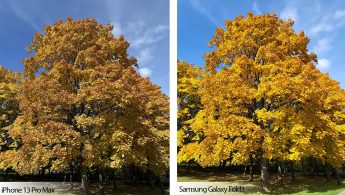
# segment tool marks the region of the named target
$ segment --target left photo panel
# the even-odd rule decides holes
[[[0,189],[2,194],[169,194],[169,32],[169,0],[150,0],[146,1],[134,0],[98,0],[51,1],[37,0],[28,1],[18,0],[2,0],[0,8]]]

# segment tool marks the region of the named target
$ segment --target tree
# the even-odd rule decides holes
[[[178,146],[182,146],[185,143],[190,143],[195,135],[189,126],[190,120],[194,118],[200,109],[200,97],[198,94],[198,90],[200,87],[201,67],[194,67],[194,65],[187,63],[183,61],[178,61],[177,65],[178,75],[178,83],[177,87],[178,93],[178,114],[177,118],[178,126]]]
[[[227,20],[224,28],[217,28],[214,36],[210,43],[214,50],[204,55],[206,72],[203,76],[199,93],[201,98],[202,110],[198,112],[191,125],[192,130],[202,135],[197,142],[184,145],[180,151],[192,149],[195,151],[183,154],[193,154],[198,163],[203,166],[213,166],[226,159],[230,160],[232,164],[244,164],[252,158],[261,158],[261,175],[263,187],[267,189],[267,160],[281,160],[298,161],[303,157],[313,156],[338,168],[344,161],[345,143],[344,115],[345,107],[345,91],[339,87],[339,83],[331,79],[328,74],[322,73],[316,68],[317,58],[315,54],[308,51],[307,47],[309,40],[303,32],[296,34],[292,28],[293,20],[284,21],[273,14],[268,14],[255,16],[250,12],[247,17],[239,16],[234,21]],[[189,160],[188,155],[181,160]]]
[[[20,81],[21,77],[19,73],[17,72],[13,72],[9,70],[6,69],[0,65],[0,100],[1,104],[0,111],[1,116],[0,121],[0,127],[2,128],[12,124],[12,123],[18,115],[19,111],[18,106],[18,99],[17,99],[19,88]]]
[[[109,25],[102,25],[93,19],[73,20],[69,17],[65,22],[59,20],[53,25],[47,25],[44,29],[44,34],[40,33],[35,34],[33,42],[27,49],[35,54],[23,60],[25,80],[21,89],[20,99],[20,109],[22,113],[16,120],[10,131],[11,135],[20,140],[21,147],[15,153],[17,164],[15,170],[22,174],[35,173],[41,169],[48,168],[52,171],[68,171],[74,165],[78,166],[82,174],[82,186],[86,188],[87,172],[90,168],[101,170],[107,168],[118,169],[126,165],[133,165],[145,171],[152,171],[157,175],[163,175],[168,168],[168,143],[169,137],[168,112],[168,97],[161,92],[159,87],[153,84],[147,79],[140,76],[134,69],[137,65],[135,57],[128,57],[127,51],[129,44],[122,35],[116,38],[111,32],[113,27]]]
[[[7,171],[14,165],[11,162],[11,158],[6,158],[1,154],[5,153],[11,156],[11,153],[13,153],[13,149],[17,148],[17,142],[9,135],[8,130],[11,126],[14,121],[17,117],[19,113],[19,106],[18,97],[19,89],[21,81],[21,75],[17,72],[13,72],[4,68],[4,67],[0,66],[0,105],[1,103],[0,110],[0,144],[0,169]]]

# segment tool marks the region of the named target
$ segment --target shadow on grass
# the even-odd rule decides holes
[[[274,174],[270,174],[269,178],[269,182],[268,186],[270,190],[269,192],[265,192],[261,187],[261,182],[258,173],[254,175],[254,181],[248,182],[249,176],[248,174],[244,176],[240,172],[235,173],[228,170],[216,169],[192,169],[187,172],[186,169],[178,169],[178,182],[226,182],[232,185],[239,185],[244,186],[245,190],[244,194],[324,194],[329,195],[338,194],[345,191],[345,180],[339,186],[334,179],[327,182],[325,178],[321,177],[314,177],[316,178],[301,176],[296,177],[296,181],[291,182],[291,177],[283,177],[283,187],[277,180],[277,176]]]

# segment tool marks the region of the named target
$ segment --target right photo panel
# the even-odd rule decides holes
[[[225,194],[229,193],[242,194],[345,194],[345,65],[344,61],[345,37],[345,1],[336,0],[332,1],[272,1],[244,1],[178,0],[178,12],[177,109],[177,148],[178,192],[183,193],[201,194],[212,193]]]

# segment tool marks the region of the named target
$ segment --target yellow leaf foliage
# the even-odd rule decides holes
[[[178,130],[177,135],[178,147],[181,147],[183,144],[192,142],[197,141],[198,134],[197,136],[190,127],[191,119],[193,119],[200,109],[200,97],[198,93],[198,89],[200,88],[201,70],[201,67],[195,67],[191,64],[189,64],[183,61],[178,61],[177,64],[178,70],[177,74],[178,80],[177,86],[178,106],[178,112],[177,117],[178,121]]]
[[[125,165],[133,165],[144,170],[151,170],[157,175],[165,173],[168,168],[169,125],[168,120],[168,97],[161,92],[159,87],[153,84],[147,79],[140,76],[136,71],[136,58],[128,56],[127,51],[129,44],[122,36],[114,37],[111,25],[103,25],[92,19],[74,20],[67,18],[66,22],[58,21],[53,25],[47,25],[42,33],[35,34],[33,43],[27,48],[35,54],[23,60],[25,81],[21,87],[20,104],[21,116],[16,119],[10,132],[13,136],[21,140],[21,146],[15,153],[17,166],[13,168],[21,174],[37,172],[40,168],[51,167],[52,171],[66,171],[72,162],[76,163],[81,162],[80,166],[92,168],[120,168]]]
[[[18,97],[19,89],[21,81],[21,76],[17,71],[16,73],[6,69],[0,65],[0,102],[1,106],[0,107],[0,169],[4,170],[12,167],[13,164],[11,160],[13,158],[12,154],[18,143],[9,135],[8,130],[11,128],[12,124],[17,117],[19,113],[19,106]],[[3,155],[6,153],[9,155]]]
[[[214,36],[209,45],[215,49],[204,55],[206,70],[203,74],[198,92],[201,98],[202,109],[191,122],[191,129],[201,135],[198,142],[183,145],[178,156],[180,163],[193,159],[203,167],[216,165],[225,160],[229,160],[234,164],[245,164],[251,156],[260,156],[268,159],[289,160],[299,160],[303,157],[312,156],[336,167],[340,166],[345,160],[345,133],[344,129],[345,91],[341,89],[338,82],[330,78],[328,74],[322,73],[316,68],[317,58],[315,54],[308,51],[307,47],[309,40],[303,32],[294,33],[292,20],[286,21],[280,19],[274,14],[268,14],[255,16],[250,12],[247,17],[240,16],[233,20],[225,21],[225,28],[217,28]]]

